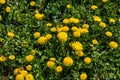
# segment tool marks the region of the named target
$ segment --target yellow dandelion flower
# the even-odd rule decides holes
[[[52,61],[56,61],[56,58],[54,57],[52,57],[48,60]]]
[[[5,4],[6,2],[6,0],[0,0],[0,4]]]
[[[72,7],[69,3],[66,7],[69,9],[72,8]]]
[[[86,58],[85,56],[84,61],[86,64],[90,64],[91,62],[91,58],[87,57]]]
[[[7,35],[12,38],[15,36],[13,32],[7,32]]]
[[[104,1],[104,3],[108,1],[109,0],[102,0],[103,3]]]
[[[112,32],[108,31],[104,34],[107,35],[105,36],[112,37]]]
[[[62,28],[60,27],[58,27],[57,30],[58,33],[62,32]]]
[[[22,67],[17,68],[19,69],[19,72],[23,71],[25,69]]]
[[[63,32],[61,32],[57,34],[57,36],[59,40],[59,41],[64,42],[66,42],[68,38],[68,37],[67,33]]]
[[[14,60],[15,58],[15,56],[13,55],[9,55],[9,59],[11,60]]]
[[[82,73],[81,75],[80,73],[80,79],[82,80],[86,80],[87,78],[87,74],[86,73]]]
[[[6,61],[6,57],[2,55],[1,57],[0,55],[0,62],[2,62]]]
[[[70,29],[73,31],[77,31],[79,29],[75,26],[74,26]]]
[[[63,21],[64,24],[66,24],[70,23],[69,19],[67,18],[66,17]]]
[[[47,27],[51,27],[53,25],[51,23],[47,23],[46,25]]]
[[[25,80],[34,80],[34,76],[31,74],[27,74],[25,78]]]
[[[79,57],[83,57],[84,55],[83,51],[76,51],[76,53]]]
[[[9,13],[11,9],[9,8],[11,7],[6,7],[5,10],[8,14]]]
[[[37,8],[35,11],[36,14],[39,14],[39,10]]]
[[[109,44],[110,47],[116,49],[118,46],[117,42],[113,41],[112,40]]]
[[[62,66],[57,66],[56,68],[56,72],[62,72],[63,69]]]
[[[67,66],[72,66],[73,64],[73,59],[70,57],[65,57],[63,60],[64,65]]]
[[[96,16],[93,16],[94,21],[101,22],[102,21],[100,17]]]
[[[52,32],[56,32],[57,31],[56,27],[51,27],[53,28],[50,28],[51,33]]]
[[[94,44],[98,44],[98,41],[95,39],[93,39],[92,42]]]
[[[100,27],[105,28],[106,26],[107,25],[103,22],[100,22],[99,25]]]
[[[52,37],[52,35],[50,34],[48,34],[45,36],[47,40],[50,40]]]
[[[36,32],[33,34],[34,38],[39,38],[40,36],[40,32]]]
[[[14,71],[15,76],[16,75],[19,74],[19,68],[16,68]]]
[[[96,10],[98,7],[96,5],[92,5],[91,8],[91,9]]]
[[[44,14],[37,13],[36,12],[35,17],[37,20],[42,20],[44,16]]]
[[[35,6],[36,2],[35,1],[31,1],[30,4],[30,6]]]
[[[82,28],[88,29],[89,27],[89,25],[88,24],[84,24],[83,23]]]
[[[74,33],[73,31],[73,36],[77,38],[77,37],[81,37],[79,36],[81,35],[79,31],[75,31]]]
[[[37,42],[40,44],[45,44],[47,40],[47,38],[43,36],[41,36],[38,40]]]
[[[33,55],[29,55],[25,57],[25,58],[27,62],[31,62],[34,58],[34,56]]]
[[[69,20],[71,23],[76,23],[74,24],[79,23],[79,19],[71,17]]]
[[[77,41],[73,41],[75,42],[70,42],[69,46],[70,45],[71,48],[72,46],[72,49],[76,51],[80,51],[81,50],[82,52],[83,48],[83,47],[81,43]]]
[[[26,70],[24,70],[19,73],[21,74],[25,77],[28,73]]]
[[[47,61],[47,67],[49,68],[53,68],[55,66],[55,62],[53,61]]]
[[[0,14],[0,21],[2,21],[2,16]]]
[[[65,32],[69,31],[69,27],[67,26],[63,26],[62,29],[63,32]]]
[[[24,76],[22,74],[18,74],[17,76],[16,74],[16,79],[14,80],[24,80]]]
[[[109,20],[110,23],[115,23],[115,19],[111,18]]]
[[[26,68],[26,70],[31,71],[32,70],[32,66],[31,65],[27,65]]]

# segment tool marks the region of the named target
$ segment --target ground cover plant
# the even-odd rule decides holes
[[[120,53],[119,55],[120,49],[120,5],[120,0],[0,0],[0,80],[119,80],[120,78]]]

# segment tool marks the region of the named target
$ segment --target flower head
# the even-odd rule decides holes
[[[112,32],[108,31],[104,34],[107,35],[105,36],[112,37]]]
[[[83,23],[82,28],[88,29],[89,27],[89,25],[88,24],[84,24]]]
[[[30,6],[35,6],[36,2],[35,1],[31,1],[30,4]]]
[[[0,4],[5,4],[7,2],[4,0],[0,0]]]
[[[53,28],[50,28],[51,33],[52,32],[56,32],[57,31],[56,27],[51,27]]]
[[[26,70],[31,71],[32,70],[32,66],[31,65],[27,65],[26,68]]]
[[[9,55],[9,59],[11,60],[14,60],[15,58],[15,56],[13,55]]]
[[[93,16],[94,21],[101,22],[102,21],[100,17],[96,16]]]
[[[6,7],[5,11],[8,13],[10,12],[10,7]]]
[[[17,68],[14,70],[14,74],[17,75],[19,72],[19,68]]]
[[[48,60],[52,61],[56,61],[56,58],[54,57],[52,57]]]
[[[69,9],[72,8],[72,7],[69,3],[66,7]]]
[[[25,57],[25,58],[27,62],[31,62],[34,58],[34,56],[33,55],[29,55]]]
[[[41,36],[38,40],[37,42],[40,44],[45,44],[45,43],[47,40],[47,38],[43,36]]]
[[[103,3],[104,1],[104,3],[108,1],[109,0],[102,0]]]
[[[50,34],[48,34],[45,36],[47,40],[50,40],[52,37],[52,35]]]
[[[37,20],[42,20],[44,16],[44,14],[37,13],[36,12],[35,17]]]
[[[36,32],[32,35],[34,35],[34,38],[39,38],[40,36],[40,32]]]
[[[28,73],[26,70],[24,70],[19,73],[21,74],[25,77]]]
[[[61,32],[57,34],[57,36],[59,40],[59,41],[64,42],[66,42],[68,38],[68,36],[66,32]]]
[[[67,66],[72,66],[73,64],[73,59],[70,57],[65,57],[63,60],[64,65]]]
[[[18,74],[17,76],[16,74],[16,79],[14,80],[24,80],[24,76],[22,74]]]
[[[82,80],[86,80],[87,78],[87,74],[86,73],[82,73],[81,75],[80,73],[80,79]]]
[[[47,67],[52,68],[55,66],[55,62],[53,61],[48,61],[47,63]]]
[[[98,41],[95,39],[93,39],[92,42],[94,44],[98,44]]]
[[[91,9],[96,10],[98,7],[96,5],[92,5],[91,8]]]
[[[46,25],[47,27],[51,27],[53,25],[51,23],[47,23]]]
[[[0,56],[0,62],[2,62],[6,61],[6,57],[4,56]]]
[[[73,36],[77,38],[78,37],[80,37],[81,33],[80,35],[80,31],[75,31],[74,33],[73,31]]]
[[[25,80],[34,80],[34,76],[31,74],[27,74],[25,78]]]
[[[66,24],[70,23],[69,19],[67,18],[66,17],[63,21],[64,24]]]
[[[110,23],[115,23],[115,19],[111,18],[109,20]]]
[[[7,35],[12,38],[15,36],[13,32],[7,32]]]
[[[117,42],[113,41],[112,40],[109,44],[110,47],[116,49],[118,46]]]
[[[85,56],[84,61],[86,64],[90,64],[91,62],[91,58],[87,57],[86,58]]]
[[[57,66],[56,68],[56,72],[62,72],[63,69],[62,66]]]

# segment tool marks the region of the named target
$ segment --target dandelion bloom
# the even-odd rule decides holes
[[[6,61],[6,57],[4,56],[0,56],[0,62],[2,62]]]
[[[73,31],[73,36],[77,38],[77,37],[81,37],[79,36],[81,35],[79,31],[75,31],[74,33]]]
[[[56,72],[62,72],[63,69],[62,66],[57,66],[56,68]]]
[[[9,13],[11,9],[9,8],[11,7],[6,7],[5,11],[8,13]]]
[[[35,50],[31,50],[30,54],[33,55],[35,55],[36,51]]]
[[[30,4],[30,6],[35,6],[36,2],[35,1],[31,1]]]
[[[81,75],[80,73],[80,79],[82,80],[86,80],[87,78],[87,74],[86,73],[82,73]]]
[[[100,22],[99,25],[100,27],[105,28],[106,26],[107,25],[103,22]]]
[[[62,29],[63,32],[65,32],[69,31],[69,27],[67,26],[63,26]]]
[[[73,59],[70,57],[65,57],[63,60],[63,62],[65,66],[69,66],[73,65]]]
[[[71,23],[75,23],[75,24],[80,22],[79,19],[71,17],[69,20]]]
[[[12,38],[15,36],[13,32],[7,32],[7,35]]]
[[[40,36],[40,32],[36,32],[32,35],[34,35],[34,38],[39,38]]]
[[[5,4],[7,2],[4,0],[0,0],[0,4]]]
[[[109,44],[110,47],[116,49],[118,46],[117,42],[113,41],[112,40]]]
[[[15,56],[13,55],[9,55],[9,59],[11,60],[14,60],[15,58]]]
[[[34,76],[31,74],[27,74],[25,78],[25,80],[34,80]]]
[[[108,31],[104,34],[107,35],[105,36],[112,37],[112,32]]]
[[[69,3],[66,7],[69,9],[72,8],[72,7]]]
[[[100,17],[96,16],[93,16],[94,21],[101,22],[102,21]]]
[[[14,73],[15,75],[19,74],[19,68],[15,68]]]
[[[51,27],[53,28],[50,28],[51,33],[52,32],[56,32],[57,31],[56,27]]]
[[[76,51],[83,50],[83,47],[81,43],[77,41],[73,41],[75,42],[70,42],[69,44],[71,48],[72,46],[72,49]]]
[[[37,42],[40,44],[45,44],[45,43],[47,40],[47,38],[43,36],[41,36],[38,40]]]
[[[19,73],[21,74],[25,77],[28,73],[26,70],[24,70]]]
[[[16,79],[14,80],[24,80],[24,76],[22,74],[18,74],[17,76],[16,74]]]
[[[36,12],[35,17],[37,20],[42,20],[44,16],[44,14],[37,13]]]
[[[87,57],[85,59],[84,57],[84,61],[86,64],[90,64],[91,62],[91,58]]]
[[[88,29],[89,27],[89,25],[88,24],[84,24],[83,23],[82,28]]]
[[[33,55],[29,55],[25,57],[25,58],[27,62],[31,62],[34,58],[34,56]]]
[[[80,57],[84,56],[84,55],[83,51],[76,51],[76,54]]]
[[[94,44],[98,44],[98,41],[95,39],[93,39],[92,42]]]
[[[69,19],[65,18],[63,21],[64,24],[66,24],[70,23]]]
[[[26,68],[26,70],[31,71],[32,70],[32,66],[31,65],[27,65]]]
[[[47,23],[46,25],[47,27],[51,27],[53,25],[51,23]]]
[[[54,57],[52,57],[48,60],[52,61],[56,61],[56,58]]]
[[[63,42],[67,41],[68,37],[68,36],[66,32],[61,32],[57,34],[57,36],[59,40],[59,41]]]
[[[102,0],[103,3],[104,1],[104,3],[108,1],[109,0]]]
[[[55,62],[53,61],[47,61],[47,67],[52,68],[55,66]]]
[[[77,31],[79,29],[75,26],[74,26],[70,29],[73,31]]]
[[[48,34],[45,36],[47,40],[50,40],[52,37],[52,35],[50,34]]]
[[[96,10],[98,7],[96,5],[92,5],[91,8],[91,9]]]
[[[110,23],[115,23],[115,19],[111,18],[109,20]]]

